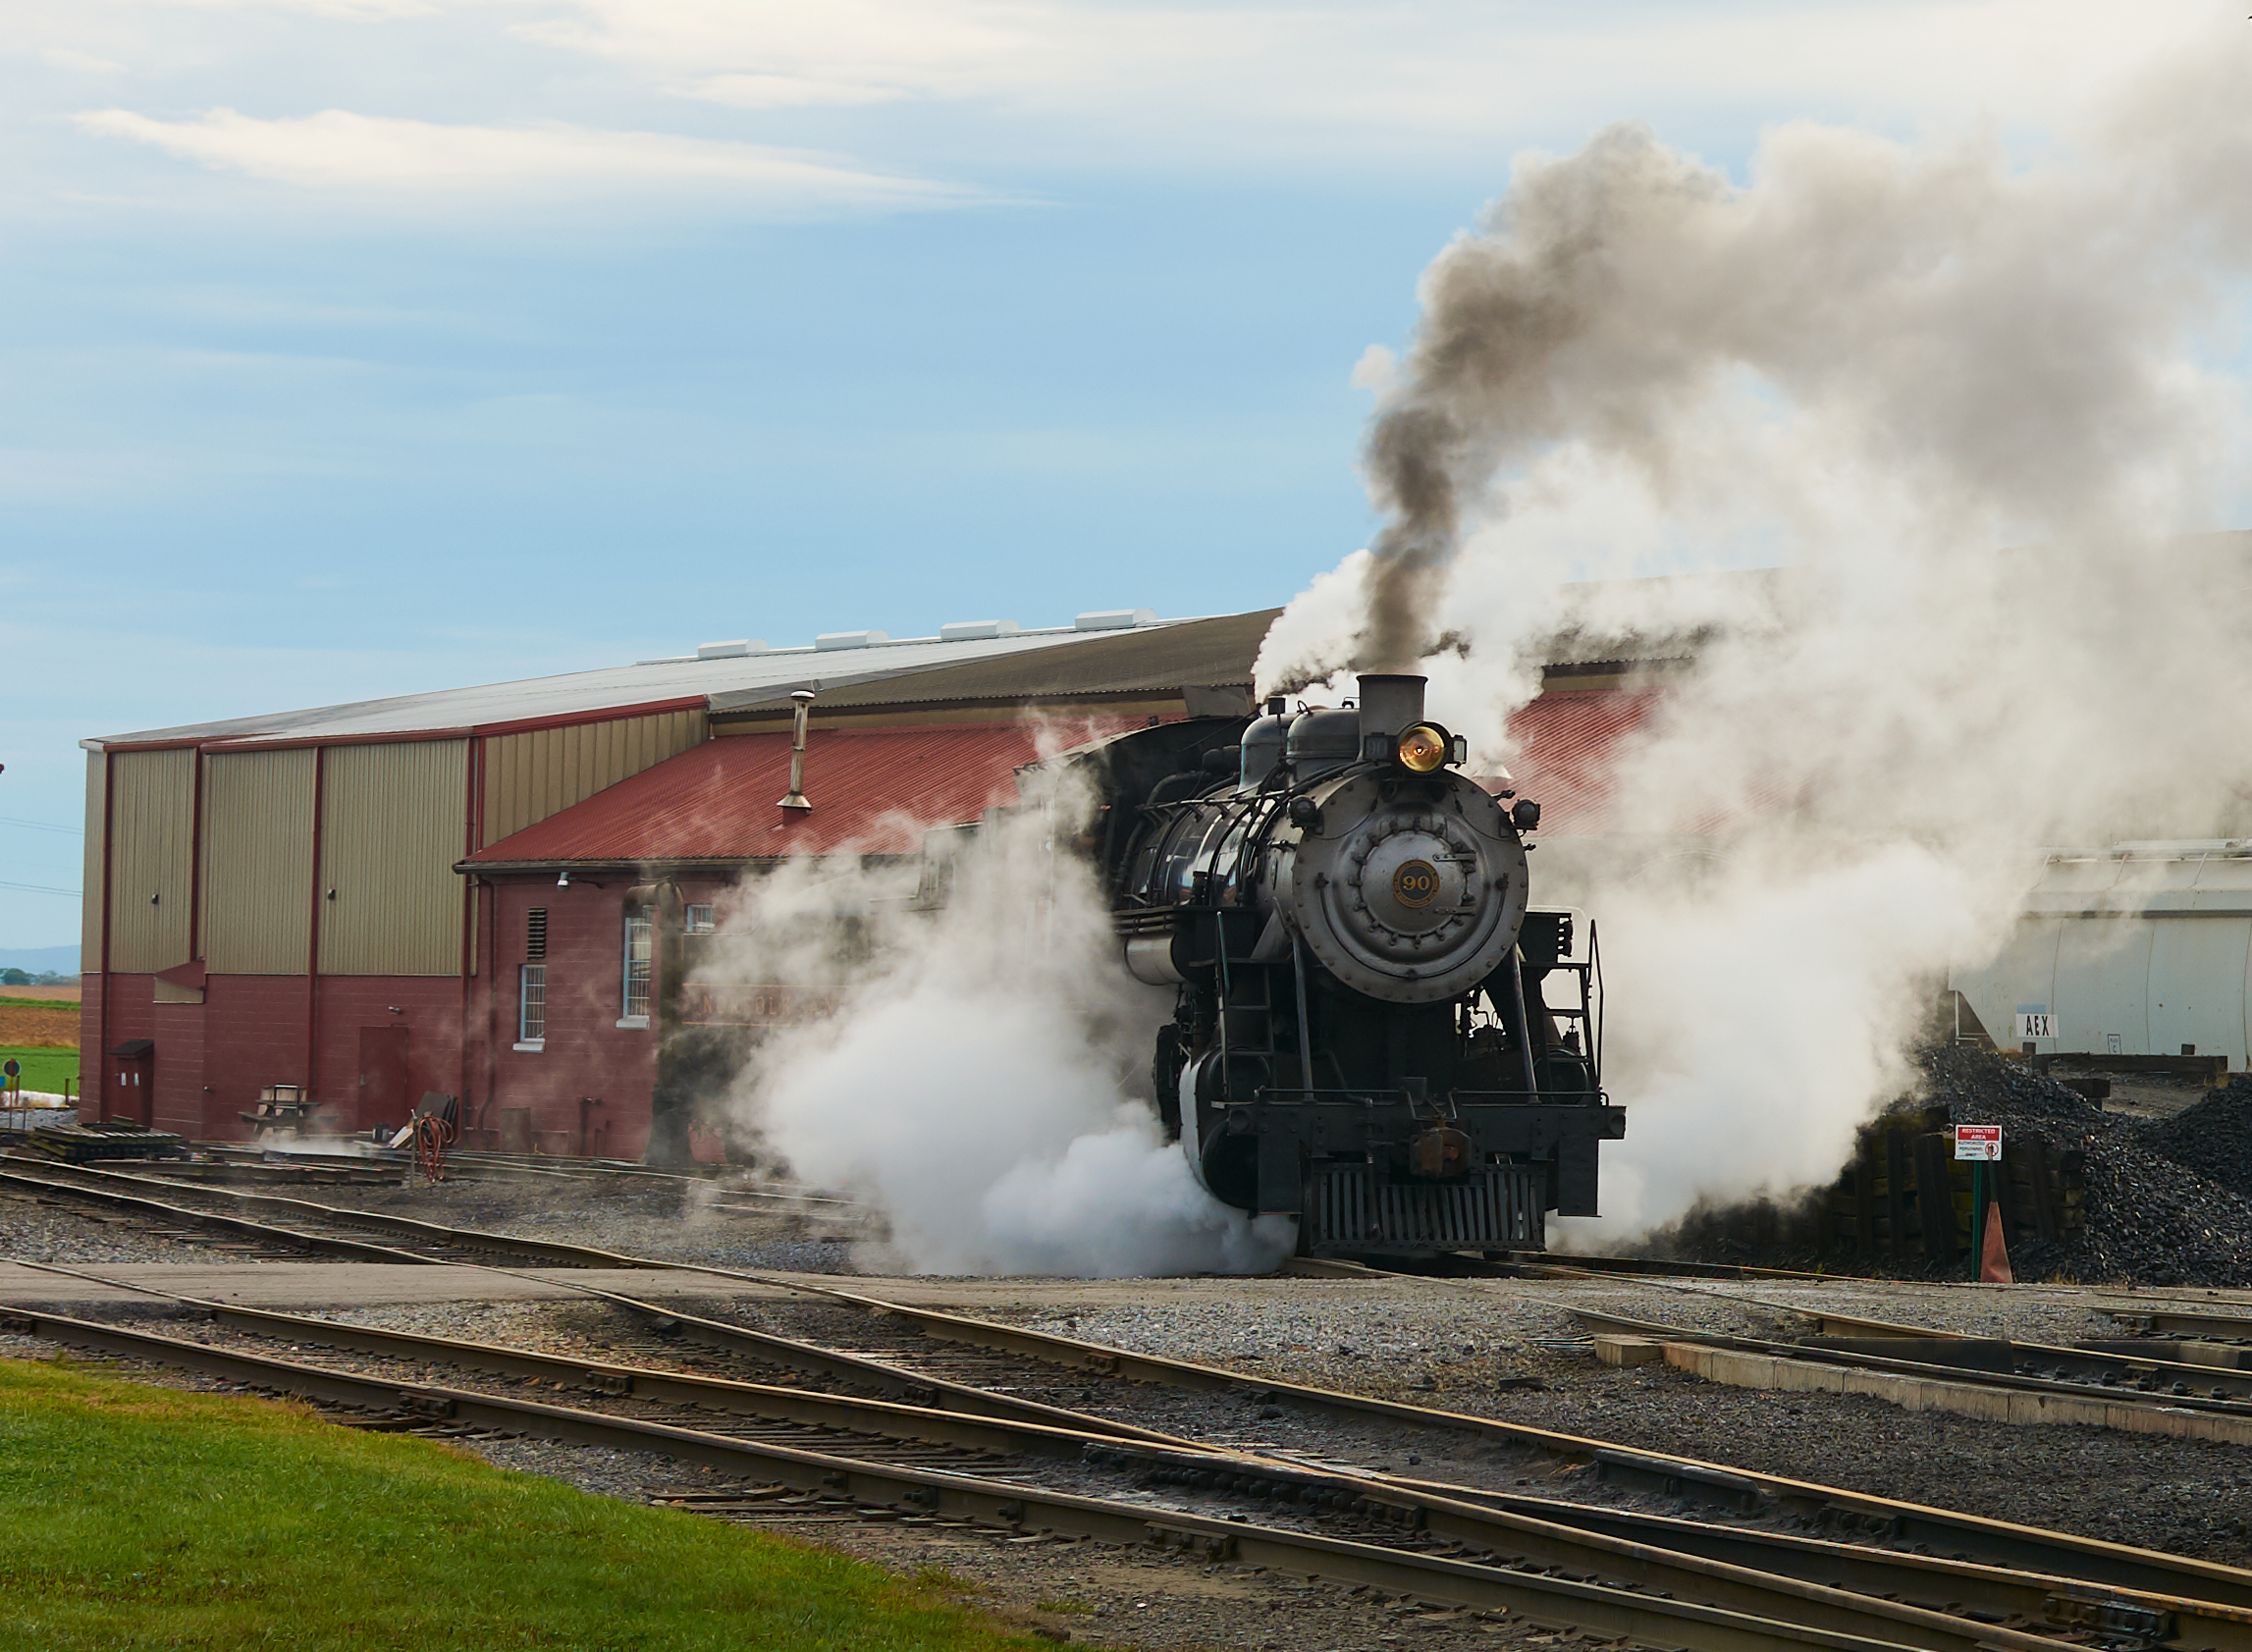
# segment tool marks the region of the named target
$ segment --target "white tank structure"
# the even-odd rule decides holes
[[[1988,965],[1951,971],[1951,982],[1991,1039],[2007,1048],[2030,1043],[2037,1055],[2225,1056],[2232,1071],[2252,1066],[2248,1044],[2248,965],[2252,965],[2252,839],[2127,841],[2105,850],[2052,852],[2006,947]]]

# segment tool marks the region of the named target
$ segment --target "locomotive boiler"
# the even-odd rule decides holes
[[[1157,1035],[1152,1075],[1157,1109],[1206,1190],[1238,1209],[1297,1215],[1302,1254],[1391,1255],[1541,1248],[1547,1213],[1596,1214],[1598,1144],[1624,1136],[1624,1110],[1607,1104],[1600,1077],[1600,985],[1593,924],[1577,935],[1573,912],[1530,908],[1527,834],[1538,826],[1538,805],[1465,775],[1465,742],[1425,717],[1421,676],[1364,675],[1358,707],[1289,711],[1276,699],[1254,720],[1198,719],[1123,734],[1098,747],[1099,817],[1092,845],[1108,888],[1125,964],[1141,981],[1176,989],[1175,1014]]]

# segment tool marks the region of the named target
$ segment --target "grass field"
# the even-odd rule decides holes
[[[80,1051],[71,1047],[0,1045],[0,1058],[14,1056],[22,1065],[22,1089],[60,1094],[65,1077],[77,1078],[80,1072]]]
[[[930,1652],[1041,1646],[920,1587],[840,1556],[679,1514],[593,1497],[547,1480],[506,1473],[433,1440],[356,1432],[319,1420],[302,1407],[130,1384],[65,1364],[0,1359],[0,1552],[8,1556],[0,1602],[0,1645],[33,1650],[283,1648],[394,1652],[518,1648],[557,1652],[655,1652],[780,1648],[813,1652]]]

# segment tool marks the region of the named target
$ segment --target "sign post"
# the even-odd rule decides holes
[[[1972,1189],[1971,1276],[1974,1281],[1980,1278],[1986,1216],[1985,1164],[2000,1161],[2002,1154],[2002,1128],[1998,1125],[1957,1124],[1954,1128],[1955,1159],[1972,1162]]]

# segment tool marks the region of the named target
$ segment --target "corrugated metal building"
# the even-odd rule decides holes
[[[904,643],[856,632],[791,651],[748,643],[708,645],[697,658],[89,740],[83,1042],[103,1111],[206,1138],[238,1136],[263,1086],[305,1086],[328,1132],[397,1125],[425,1090],[456,1094],[478,1143],[632,1156],[648,1147],[659,1070],[655,1007],[683,974],[682,946],[740,875],[796,855],[917,853],[922,827],[968,821],[1014,794],[1013,772],[1039,754],[1156,718],[1248,710],[1253,662],[1274,612],[1168,622],[1129,611],[1040,633],[982,623]],[[1563,678],[1518,719],[1531,752],[1521,773],[1543,789],[1557,826],[1596,810],[1606,749],[1644,719],[1656,697],[1636,682]],[[811,814],[785,813],[792,689],[816,689],[805,771]],[[750,1025],[794,1014],[791,1006],[699,1004],[687,1021]]]
[[[203,1137],[238,1135],[264,1086],[305,1086],[324,1129],[356,1131],[400,1121],[424,1090],[457,1094],[480,1129],[501,1115],[554,1146],[636,1153],[646,1138],[653,1039],[624,1008],[623,895],[637,879],[679,874],[685,886],[715,891],[760,861],[883,842],[893,819],[966,821],[1005,794],[1043,724],[1107,729],[1122,720],[1247,705],[1252,661],[1272,613],[1171,622],[1130,610],[1041,632],[985,622],[911,641],[848,632],[797,650],[729,642],[640,666],[91,739],[88,750],[82,1045],[101,1110]],[[814,815],[772,831],[786,779],[788,693],[803,685],[820,692],[808,770],[828,789]],[[524,953],[534,911],[552,967],[546,1039],[522,1038]],[[632,869],[556,886],[564,867]]]

